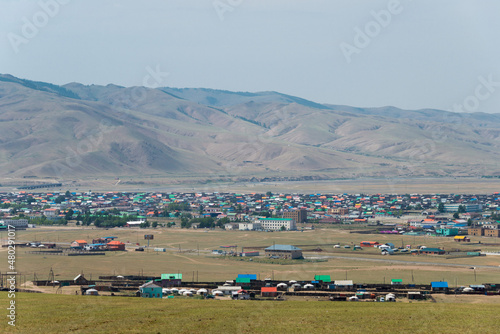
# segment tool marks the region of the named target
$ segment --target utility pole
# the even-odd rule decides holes
[[[51,282],[54,282],[54,273],[52,267],[51,268],[49,272],[49,276],[48,279],[46,283],[46,287],[48,285],[49,281]],[[54,287],[54,283],[53,283],[53,287]]]

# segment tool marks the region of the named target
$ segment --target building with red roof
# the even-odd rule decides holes
[[[125,244],[122,242],[115,240],[108,242],[107,244],[107,249],[111,251],[125,251]]]

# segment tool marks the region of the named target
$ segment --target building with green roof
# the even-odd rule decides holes
[[[326,283],[327,283],[331,282],[331,278],[330,275],[315,275],[314,278],[315,281],[320,281]]]

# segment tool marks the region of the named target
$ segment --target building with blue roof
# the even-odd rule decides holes
[[[448,282],[444,282],[440,281],[438,282],[431,282],[431,290],[434,291],[448,291]]]
[[[257,275],[255,274],[238,274],[237,278],[246,278],[252,280],[257,280]]]

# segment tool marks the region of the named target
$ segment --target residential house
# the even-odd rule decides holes
[[[277,287],[261,287],[261,296],[264,297],[277,297],[278,295]]]
[[[73,249],[83,249],[87,244],[88,243],[84,240],[75,240],[75,241],[71,243],[70,247]]]
[[[156,284],[152,281],[150,281],[140,286],[139,289],[142,298],[163,298],[162,287]]]
[[[182,280],[182,274],[178,273],[174,274],[161,274],[161,283],[162,287],[170,287],[181,286]]]
[[[361,241],[360,244],[361,247],[375,247],[381,244],[378,243],[380,242],[372,241]]]
[[[125,251],[125,244],[122,242],[115,240],[114,240],[107,243],[107,249],[111,251]]]
[[[403,280],[401,279],[392,279],[391,281],[391,285],[401,285],[403,284]]]
[[[434,291],[444,291],[444,292],[448,291],[449,287],[447,282],[443,282],[442,281],[438,282],[431,282],[431,290]]]
[[[330,275],[315,275],[314,277],[314,281],[316,281],[324,283],[329,283],[331,282],[331,278]]]

